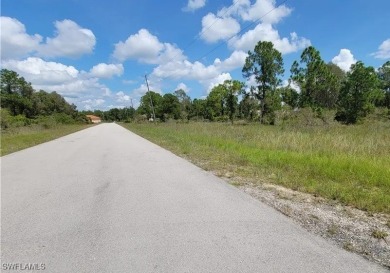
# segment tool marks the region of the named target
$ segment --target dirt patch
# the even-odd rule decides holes
[[[307,230],[313,233],[325,238],[340,247],[352,252],[357,253],[370,260],[380,264],[390,269],[390,215],[382,214],[372,214],[328,200],[308,194],[295,191],[279,186],[268,184],[256,184],[243,181],[238,181],[235,177],[233,181],[226,177],[229,183],[236,186],[243,191],[271,206],[291,218]]]

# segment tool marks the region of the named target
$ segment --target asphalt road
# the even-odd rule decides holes
[[[12,264],[18,263],[21,268],[29,264],[44,264],[45,272],[116,272],[120,273],[131,272],[214,272],[300,272],[351,272],[389,272],[384,269],[358,256],[333,246],[321,238],[310,234],[280,213],[229,185],[222,180],[115,124],[102,124],[41,145],[2,157],[1,190],[1,228],[2,266],[3,272]]]

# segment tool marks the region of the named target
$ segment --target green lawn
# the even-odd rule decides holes
[[[52,128],[45,129],[41,126],[37,125],[10,129],[1,131],[1,150],[0,152],[1,156],[21,150],[30,147],[46,142],[89,127],[90,125],[73,124],[75,125],[58,125]]]
[[[185,156],[206,169],[222,172],[229,172],[236,176],[260,183],[264,182],[278,184],[300,191],[311,193],[368,211],[390,213],[390,123],[378,123],[350,126],[335,125],[329,126],[297,127],[263,126],[258,124],[240,125],[233,125],[218,123],[196,123],[182,124],[172,123],[150,124],[123,124],[126,128],[170,150],[179,155]]]

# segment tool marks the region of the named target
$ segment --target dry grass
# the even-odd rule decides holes
[[[0,152],[1,156],[8,154],[30,147],[52,140],[66,135],[86,128],[91,125],[72,124],[74,125],[57,125],[51,128],[46,129],[39,125],[28,126],[6,130],[1,130],[1,148]]]

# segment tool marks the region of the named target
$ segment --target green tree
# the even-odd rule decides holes
[[[282,102],[290,106],[290,107],[295,108],[299,106],[299,93],[294,89],[289,86],[285,86],[287,87],[282,87],[278,89],[281,95]]]
[[[190,110],[190,118],[193,119],[199,120],[202,119],[207,119],[207,101],[204,99],[194,99],[192,102]]]
[[[161,109],[162,117],[163,121],[165,121],[172,118],[175,119],[179,119],[181,116],[181,106],[179,100],[175,95],[168,93],[163,96],[161,104]]]
[[[223,85],[226,90],[226,99],[225,97],[226,102],[226,106],[230,121],[233,125],[235,115],[236,115],[237,110],[238,106],[238,95],[242,94],[244,92],[244,88],[245,84],[237,80],[226,80]]]
[[[336,105],[340,88],[340,83],[335,75],[322,59],[319,51],[312,46],[308,46],[302,53],[300,62],[302,66],[299,65],[297,61],[294,61],[291,68],[291,75],[290,79],[299,86],[301,91],[300,102],[301,107],[309,106],[314,109],[319,108],[334,108]]]
[[[1,107],[4,108],[8,109],[11,115],[13,116],[20,115],[24,115],[29,118],[33,118],[33,107],[31,101],[27,98],[23,97],[16,93],[7,94],[9,93],[5,94],[1,94]]]
[[[179,89],[175,91],[174,94],[178,99],[180,104],[180,109],[181,113],[180,117],[183,119],[187,119],[189,118],[189,114],[191,110],[191,99],[186,93],[183,89]]]
[[[338,80],[338,82],[342,83],[346,78],[346,72],[345,72],[337,65],[331,62],[330,61],[327,65],[327,66],[331,72],[335,75]]]
[[[32,103],[30,99],[34,91],[30,83],[26,82],[24,78],[19,76],[15,71],[4,69],[2,69],[0,73],[0,79],[1,107],[4,108],[8,108],[12,116],[20,115],[24,115],[30,118],[33,117],[33,110]]]
[[[140,101],[140,105],[137,110],[138,113],[142,115],[146,115],[148,119],[149,118],[153,118],[153,113],[152,104],[153,106],[156,118],[160,118],[162,117],[161,112],[161,106],[163,98],[160,94],[152,91],[148,91],[144,96],[142,96]]]
[[[265,116],[268,114],[273,115],[274,110],[267,100],[267,96],[271,98],[274,97],[274,93],[277,87],[281,82],[280,76],[284,74],[283,61],[281,53],[273,47],[273,43],[271,42],[260,41],[255,47],[254,52],[249,51],[248,56],[245,61],[245,64],[242,70],[243,74],[248,80],[253,78],[257,83],[257,91],[256,96],[259,100],[261,104],[261,113],[260,122],[265,124]]]
[[[378,76],[380,80],[381,84],[381,89],[383,90],[384,94],[383,106],[387,107],[390,111],[390,61],[388,61],[382,65],[378,70]]]
[[[24,78],[19,76],[15,71],[4,69],[2,69],[0,73],[1,75],[0,88],[0,92],[4,94],[17,94],[21,96],[29,98],[33,93],[34,90],[30,83],[25,80]]]
[[[378,94],[380,83],[379,79],[373,67],[367,67],[360,61],[351,66],[351,71],[347,73],[347,79],[341,90],[339,100],[339,106],[336,115],[336,120],[348,124],[353,124],[364,118],[369,113],[374,109],[374,103],[378,98]]]
[[[214,87],[213,88],[209,94],[206,99],[206,106],[207,118],[211,120],[212,121],[218,118],[218,119],[222,120],[225,118],[226,112],[226,100],[227,92],[226,88],[222,85],[218,85]]]
[[[257,113],[260,108],[259,103],[259,101],[255,98],[253,94],[249,92],[250,93],[247,93],[243,94],[241,101],[240,100],[238,107],[240,119],[241,117],[250,121],[255,120],[256,116],[257,118]]]

